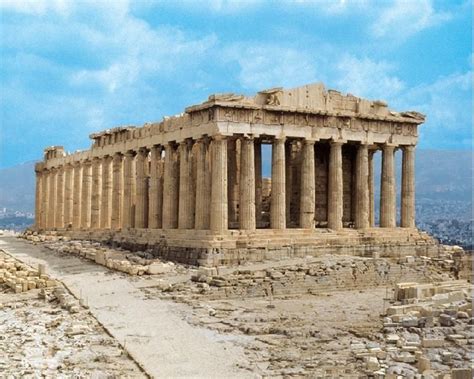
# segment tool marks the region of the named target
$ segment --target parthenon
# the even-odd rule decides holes
[[[402,254],[408,246],[426,252],[435,244],[433,240],[415,228],[414,152],[418,137],[417,127],[424,122],[424,115],[414,111],[398,112],[390,110],[385,102],[368,100],[331,90],[318,83],[291,89],[275,88],[258,92],[254,97],[232,94],[215,94],[201,104],[188,107],[184,113],[139,127],[122,126],[89,135],[93,142],[90,150],[66,154],[62,146],[46,147],[44,160],[36,165],[36,230],[49,230],[84,238],[110,241],[139,248],[151,248],[165,258],[198,265],[215,265],[289,256],[314,255],[322,251],[351,253],[362,255],[379,250],[382,255]],[[373,154],[378,151],[382,153],[379,224],[375,225]],[[395,152],[396,148],[402,150],[401,196],[400,218],[397,223]],[[262,145],[271,145],[271,179],[262,177]]]

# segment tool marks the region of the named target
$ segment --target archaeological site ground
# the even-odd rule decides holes
[[[91,134],[91,149],[67,154],[63,146],[46,147],[43,161],[36,164],[36,193],[35,226],[21,235],[0,234],[0,352],[0,372],[9,377],[69,377],[240,378],[402,378],[471,379],[473,370],[472,256],[457,246],[445,246],[415,226],[415,149],[425,116],[413,110],[396,112],[383,101],[371,101],[325,88],[321,83],[291,89],[275,88],[261,91],[252,97],[233,94],[217,94],[177,115],[139,127],[122,126]],[[380,205],[375,207],[374,155],[381,155]],[[402,155],[401,176],[395,172],[396,152]],[[264,162],[262,150],[270,150],[271,162]],[[264,173],[265,163],[272,167],[268,178]]]

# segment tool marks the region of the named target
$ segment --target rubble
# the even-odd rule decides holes
[[[113,270],[122,272],[129,275],[157,275],[170,272],[175,271],[176,267],[173,262],[163,262],[146,252],[132,252],[127,250],[111,248],[100,243],[84,240],[71,240],[69,237],[58,235],[54,232],[49,232],[45,234],[40,234],[36,232],[27,231],[21,235],[21,237],[35,244],[40,244],[49,249],[62,254],[70,254],[77,255]]]

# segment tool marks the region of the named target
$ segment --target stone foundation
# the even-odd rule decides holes
[[[208,231],[186,230],[165,230],[133,229],[117,231],[103,231],[79,230],[57,231],[57,233],[77,239],[94,240],[135,251],[142,250],[151,250],[154,256],[168,260],[192,265],[205,266],[237,265],[242,263],[284,259],[327,254],[349,255],[367,257],[373,256],[398,258],[409,255],[424,256],[437,256],[440,247],[436,240],[425,233],[414,229],[402,229],[398,228],[388,229],[372,228],[363,231],[359,230],[345,229],[337,232],[326,229],[307,230],[303,229],[287,229],[283,231],[268,229],[262,229],[249,233],[237,230],[230,230],[218,236]]]

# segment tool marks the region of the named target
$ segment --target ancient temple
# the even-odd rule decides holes
[[[424,122],[424,115],[414,111],[398,112],[389,109],[384,101],[371,101],[325,89],[322,84],[313,84],[291,89],[275,88],[259,92],[253,97],[231,94],[215,94],[201,104],[188,107],[184,113],[139,127],[129,126],[119,127],[92,134],[91,150],[66,154],[62,146],[46,148],[44,160],[36,165],[36,229],[53,230],[78,238],[104,240],[139,249],[151,249],[159,256],[187,263],[206,265],[231,264],[246,261],[327,253],[399,255],[404,254],[428,254],[436,248],[435,241],[415,228],[414,152],[418,136],[418,126]],[[378,150],[382,154],[379,225],[375,225],[374,202],[374,171],[373,156]],[[398,221],[395,164],[395,152],[398,148],[402,151],[401,203]],[[271,145],[271,178],[262,178],[262,145]],[[270,191],[264,191],[265,183],[270,186]]]

